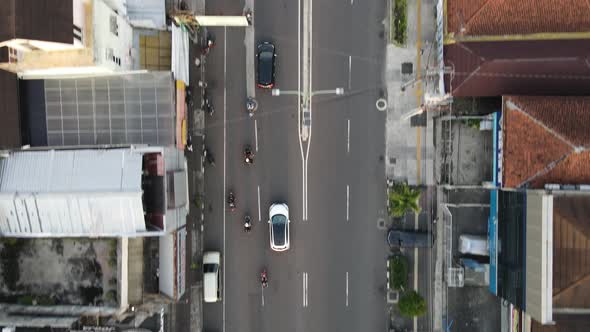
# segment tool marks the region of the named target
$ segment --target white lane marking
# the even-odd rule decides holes
[[[346,272],[346,305],[348,308],[349,304],[349,274],[350,273]]]
[[[255,151],[258,152],[258,136],[257,125],[257,121],[255,118]]]
[[[350,152],[350,119],[348,119],[347,122],[347,154],[351,153]]]
[[[227,91],[226,84],[224,84],[223,101],[224,106],[223,125],[223,134],[224,138],[223,153],[223,195],[222,202],[225,202],[226,190],[226,163],[227,141],[227,130],[226,126],[227,114]],[[227,74],[227,29],[228,28],[224,27],[224,82],[226,82]],[[227,256],[226,247],[226,210],[224,205],[223,207],[223,254]],[[224,299],[223,303],[222,316],[222,331],[225,332],[226,316],[226,302]],[[223,291],[225,292],[226,287],[225,267],[223,270]]]
[[[303,272],[303,307],[307,307],[308,305],[308,274],[307,272]]]
[[[355,0],[351,0],[351,5],[353,5],[354,1]]]
[[[349,189],[349,185],[347,185],[346,190],[346,220],[349,221],[349,196],[350,192]]]
[[[261,299],[262,297],[262,306],[263,308],[265,304],[264,291],[264,286],[261,285],[261,293],[262,291],[261,295],[262,293]]]
[[[349,54],[348,69],[348,89],[351,90],[351,57]]]
[[[298,118],[298,138],[300,149],[302,161],[302,220],[305,221],[306,220],[305,215],[306,215],[305,206],[305,184],[304,169],[305,165],[304,161],[305,159],[303,149],[302,141],[300,133],[301,133],[301,103],[297,103],[298,107],[298,112],[297,110]],[[300,97],[301,95],[301,0],[298,0],[298,63],[298,91]]]
[[[261,220],[261,212],[260,195],[260,186],[258,186],[257,189],[258,205],[258,217],[259,223]]]
[[[312,107],[312,98],[310,94],[309,101],[309,118],[310,116],[309,134],[307,142],[307,148],[305,162],[305,202],[304,200],[305,208],[305,219],[308,220],[308,193],[307,189],[308,181],[308,165],[309,153],[311,145],[312,133],[312,120],[313,116]],[[309,93],[313,92],[312,86],[313,58],[312,54],[313,36],[313,12],[313,0],[309,0],[309,31],[308,29],[309,37],[309,45],[308,43],[309,51]]]

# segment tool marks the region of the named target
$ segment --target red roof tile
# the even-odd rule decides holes
[[[590,184],[590,134],[585,126],[590,122],[590,97],[541,97],[519,96],[504,96],[503,101],[503,135],[504,141],[503,168],[504,186],[515,188],[525,186],[532,188],[543,188],[545,184],[553,183],[562,184]]]
[[[474,36],[528,34],[550,32],[583,32],[590,31],[590,4],[585,0],[447,0],[447,28],[449,33],[461,34]]]

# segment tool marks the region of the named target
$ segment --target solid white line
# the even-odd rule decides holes
[[[304,166],[304,162],[305,158],[304,156],[302,143],[301,136],[301,103],[297,102],[298,110],[297,112],[298,116],[298,138],[300,149],[302,161],[302,220],[306,220],[305,201],[305,189]],[[301,94],[301,0],[298,0],[298,63],[298,89],[299,97]]]
[[[347,185],[346,189],[346,219],[348,222],[349,218],[349,185]]]
[[[223,101],[223,107],[224,111],[223,120],[223,134],[224,138],[223,153],[223,195],[222,202],[225,202],[226,190],[226,163],[227,141],[227,130],[226,126],[227,114],[227,91],[226,84],[224,84]],[[227,74],[227,28],[224,28],[224,82],[226,82]],[[224,205],[223,212],[223,253],[224,257],[228,257],[226,250],[226,210]],[[226,300],[223,301],[222,318],[222,331],[225,332],[226,318]],[[225,294],[226,287],[225,267],[223,270],[223,291]]]
[[[257,121],[255,118],[255,151],[258,152],[258,136],[257,125]]]
[[[258,204],[258,219],[260,223],[261,220],[261,212],[260,195],[260,186],[257,187]]]
[[[347,308],[349,304],[349,274],[350,273],[346,272],[346,304]]]
[[[305,271],[303,274],[303,307],[307,307],[307,274]]]
[[[261,295],[262,299],[262,307],[264,307],[265,303],[264,292],[264,288],[261,284],[262,297]]]
[[[351,153],[350,152],[350,119],[348,119],[347,122],[347,154]]]
[[[351,90],[351,57],[349,54],[348,71],[348,89]]]
[[[308,165],[309,153],[311,145],[312,133],[313,121],[310,120],[313,118],[312,105],[312,99],[310,94],[309,100],[309,113],[310,119],[309,134],[307,142],[307,148],[305,162],[305,202],[304,200],[305,208],[305,219],[308,220],[308,192],[307,188],[308,182]],[[311,95],[312,87],[312,80],[313,64],[312,49],[313,41],[312,43],[313,29],[313,0],[309,0],[309,36],[308,40],[309,54],[308,61],[309,59],[309,92]]]

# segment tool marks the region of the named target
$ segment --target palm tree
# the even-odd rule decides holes
[[[406,212],[410,210],[418,213],[420,209],[418,202],[421,192],[417,189],[411,188],[405,183],[401,183],[390,188],[388,194],[389,208],[389,212],[391,216],[396,217],[402,217]]]

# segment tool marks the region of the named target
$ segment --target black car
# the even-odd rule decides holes
[[[275,78],[275,59],[276,55],[275,50],[275,46],[269,42],[265,42],[258,45],[257,58],[258,65],[257,80],[257,86],[261,88],[265,88],[269,89],[274,86]]]
[[[399,248],[408,247],[428,248],[432,247],[433,241],[433,236],[429,233],[417,231],[402,231],[398,230],[390,229],[388,233],[387,240],[388,244],[392,247],[401,247]]]

